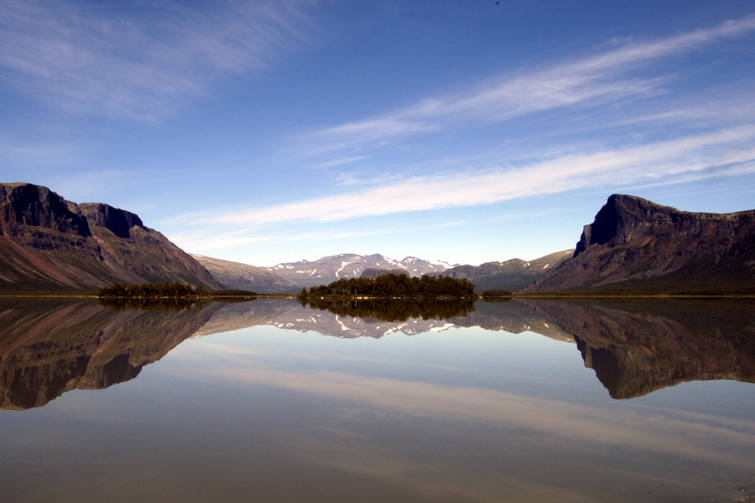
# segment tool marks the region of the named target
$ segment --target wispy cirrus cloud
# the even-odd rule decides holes
[[[599,54],[537,70],[504,75],[479,84],[458,95],[425,99],[413,105],[380,115],[310,132],[304,139],[311,155],[345,149],[356,150],[415,135],[434,132],[471,123],[495,123],[530,114],[572,106],[596,106],[619,100],[663,92],[662,87],[670,78],[663,69],[653,76],[638,77],[636,70],[653,64],[666,57],[677,55],[719,40],[744,36],[755,31],[755,16],[726,22],[715,27],[684,33],[658,40],[641,43],[629,43]]]
[[[0,0],[0,66],[3,78],[17,91],[70,112],[94,114],[117,118],[155,119],[173,112],[181,99],[207,92],[208,85],[215,77],[245,72],[261,67],[303,37],[310,23],[305,12],[310,0],[259,1],[249,2],[229,0],[191,7],[172,2],[93,6],[74,2],[22,0]]]
[[[190,220],[206,226],[245,226],[258,227],[286,221],[328,222],[414,211],[481,205],[514,199],[590,187],[617,187],[662,180],[707,176],[710,171],[751,169],[755,159],[755,125],[614,150],[600,150],[590,153],[567,154],[517,167],[500,167],[434,174],[396,179],[365,189],[279,205],[216,213],[214,217],[194,216]]]
[[[282,231],[288,242],[335,238],[333,233],[311,228],[305,231],[281,226],[317,223],[322,224],[411,212],[479,206],[506,201],[583,189],[620,191],[639,186],[688,183],[703,179],[717,179],[755,172],[755,126],[749,125],[710,133],[694,135],[642,145],[617,149],[598,149],[590,152],[562,153],[547,159],[534,160],[518,166],[503,166],[398,178],[392,177],[373,181],[366,189],[348,190],[353,186],[339,186],[345,190],[331,195],[264,207],[219,210],[201,213],[180,215],[163,222],[164,227],[173,228],[171,238],[187,249],[229,248],[279,240]],[[274,225],[277,230],[274,236],[269,234]]]

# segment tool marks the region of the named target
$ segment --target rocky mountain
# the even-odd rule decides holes
[[[751,300],[723,300],[715,301],[667,299],[660,303],[631,301],[593,302],[545,301],[526,300],[520,301],[539,313],[552,319],[566,332],[573,335],[586,367],[594,369],[597,377],[614,399],[628,399],[648,394],[662,388],[689,381],[726,379],[755,383],[755,303]]]
[[[276,273],[267,269],[246,264],[218,259],[192,254],[191,256],[209,271],[215,279],[219,281],[228,288],[233,289],[249,290],[254,292],[266,294],[279,293],[296,293],[300,288],[291,281]]]
[[[178,281],[215,289],[223,287],[203,266],[157,231],[145,227],[137,215],[105,204],[97,203],[74,204],[45,187],[24,183],[0,184],[0,293],[59,292],[91,292],[115,282],[129,283]]]
[[[588,291],[608,293],[704,294],[755,294],[755,210],[728,214],[694,213],[659,205],[638,197],[623,195],[612,195],[596,216],[593,223],[585,227],[573,257],[547,277],[524,289],[522,293],[554,291]]]
[[[413,277],[425,274],[439,273],[451,268],[453,265],[440,261],[430,261],[408,256],[399,262],[379,254],[364,256],[353,254],[343,254],[333,256],[324,257],[315,261],[304,260],[290,263],[282,263],[268,269],[295,283],[298,288],[328,284],[341,278],[360,277],[363,271],[368,268],[391,270],[392,269],[399,269]]]
[[[566,250],[547,255],[530,261],[526,261],[519,259],[513,259],[502,262],[490,262],[484,263],[479,266],[465,265],[457,266],[441,273],[440,276],[447,276],[460,279],[467,279],[475,284],[475,292],[480,293],[490,289],[499,289],[511,291],[518,290],[532,284],[536,280],[546,277],[556,269],[566,260],[573,256],[574,250]]]

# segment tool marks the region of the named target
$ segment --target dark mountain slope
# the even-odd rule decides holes
[[[727,214],[691,213],[660,205],[634,196],[612,195],[596,216],[592,225],[586,225],[573,257],[557,270],[534,285],[521,290],[522,293],[557,291],[579,291],[603,293],[694,294],[755,294],[755,210]]]
[[[100,203],[75,204],[44,187],[24,183],[14,184],[0,184],[0,293],[91,292],[115,282],[133,283],[178,281],[215,289],[222,287],[203,266],[157,231],[144,227],[138,215]]]

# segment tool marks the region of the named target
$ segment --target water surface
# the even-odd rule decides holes
[[[755,496],[755,318],[751,303],[689,301],[588,303],[570,302],[479,302],[468,316],[393,319],[382,310],[360,308],[356,319],[342,305],[333,310],[304,308],[294,301],[264,299],[240,304],[211,304],[177,312],[111,310],[91,302],[5,302],[0,305],[0,483],[3,501],[381,501],[484,502],[507,501],[751,501]]]

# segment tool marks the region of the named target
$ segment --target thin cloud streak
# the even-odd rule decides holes
[[[656,41],[625,46],[595,56],[516,76],[504,76],[480,85],[463,96],[426,99],[412,106],[382,115],[315,131],[303,138],[311,144],[310,154],[316,154],[351,148],[356,149],[389,140],[446,129],[467,122],[495,123],[526,115],[573,105],[595,106],[633,96],[644,96],[660,92],[660,86],[668,80],[664,77],[645,79],[624,77],[627,71],[717,40],[742,36],[755,30],[755,16],[726,22],[714,28],[699,30]]]
[[[694,174],[700,175],[710,170],[717,170],[726,175],[733,175],[755,161],[755,125],[617,150],[606,150],[593,153],[566,155],[520,167],[482,170],[412,177],[356,192],[351,192],[274,206],[227,212],[208,219],[205,215],[185,215],[173,220],[193,221],[197,226],[232,226],[238,232],[282,222],[330,222],[407,212],[482,205],[526,197],[550,194],[591,187],[623,187],[645,183],[673,182]]]
[[[297,242],[318,241],[325,240],[332,241],[343,239],[406,233],[414,232],[422,230],[446,228],[463,225],[464,221],[455,221],[434,225],[417,227],[413,226],[392,226],[383,228],[359,231],[329,232],[288,232],[284,234],[249,236],[250,230],[241,230],[213,235],[212,239],[207,239],[207,234],[201,232],[181,233],[173,234],[170,238],[184,249],[189,249],[196,253],[238,247],[248,246],[254,244],[283,244]]]
[[[143,6],[144,13],[120,10],[114,12],[63,2],[0,0],[0,68],[4,68],[4,77],[16,90],[69,112],[88,113],[116,118],[153,120],[173,112],[180,99],[205,93],[212,77],[241,73],[263,66],[297,39],[301,40],[308,21],[302,12],[308,0],[292,0],[285,2],[258,1],[253,3],[229,1],[215,3],[207,12],[167,2],[163,7]]]

